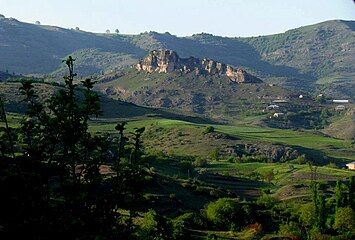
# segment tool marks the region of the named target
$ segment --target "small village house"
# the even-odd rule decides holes
[[[350,101],[346,99],[342,99],[338,100],[332,100],[333,103],[349,103]]]
[[[346,163],[346,167],[351,170],[355,170],[355,161],[347,164]]]
[[[278,118],[284,116],[284,113],[274,113],[273,116],[274,118]]]
[[[335,107],[335,110],[338,111],[342,111],[346,109],[344,105],[339,105]]]
[[[279,109],[279,106],[275,104],[270,104],[272,105],[267,106],[267,110]]]

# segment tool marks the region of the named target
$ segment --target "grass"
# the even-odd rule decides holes
[[[296,131],[270,128],[258,126],[238,124],[240,125],[212,125],[217,131],[237,138],[241,141],[252,142],[261,142],[277,144],[283,144],[291,146],[298,147],[311,151],[315,151],[324,152],[328,157],[348,161],[355,160],[355,156],[354,149],[350,141],[322,136],[310,131]],[[127,126],[128,130],[131,130],[136,127],[146,126],[147,127],[152,126],[167,129],[180,129],[194,132],[198,135],[188,137],[190,142],[196,143],[195,139],[199,136],[197,132],[202,130],[208,125],[204,124],[196,124],[180,120],[162,119],[143,119],[145,120],[130,121]],[[115,123],[97,123],[93,122],[90,127],[91,131],[110,132],[114,132],[114,127]]]

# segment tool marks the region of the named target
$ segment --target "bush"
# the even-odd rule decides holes
[[[210,152],[209,157],[210,159],[214,161],[218,161],[220,157],[220,149],[218,148],[216,148]]]
[[[335,221],[333,227],[341,233],[350,232],[353,234],[355,234],[355,218],[354,211],[349,207],[345,207],[343,208],[339,208],[336,212],[335,217]]]
[[[309,227],[313,225],[316,219],[315,207],[313,203],[310,203],[302,205],[300,209],[299,210],[299,219],[302,224],[307,227]]]
[[[290,223],[285,223],[280,225],[279,228],[279,234],[285,237],[288,237],[292,239],[302,239],[302,233],[299,226],[294,222],[288,222]]]
[[[206,216],[208,220],[214,224],[217,228],[222,229],[229,230],[232,223],[240,227],[244,220],[244,213],[242,209],[241,205],[236,199],[226,198],[221,198],[216,201],[209,203],[206,208]]]
[[[186,213],[172,220],[172,231],[173,239],[188,239],[190,235],[187,229],[191,227],[191,225],[194,225],[194,214],[192,213]]]
[[[163,218],[160,217],[154,210],[150,209],[148,212],[144,213],[142,217],[138,219],[136,223],[138,227],[136,233],[137,240],[138,239],[146,240],[153,239],[166,239],[167,234],[165,229],[166,225]]]
[[[214,127],[212,126],[207,126],[204,131],[203,133],[205,134],[212,133],[215,131]]]
[[[277,199],[274,197],[268,194],[264,194],[258,198],[257,203],[258,204],[264,206],[269,209],[270,208],[272,208],[277,203]]]
[[[306,164],[307,162],[306,156],[303,154],[299,156],[295,159],[291,161],[292,163],[301,165],[302,164]]]
[[[207,159],[200,157],[196,157],[195,161],[193,162],[193,166],[196,167],[204,167],[206,166],[208,162],[207,163]]]

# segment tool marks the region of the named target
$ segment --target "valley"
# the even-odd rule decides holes
[[[355,113],[355,56],[355,21],[333,20],[289,30],[283,33],[256,37],[223,37],[205,33],[182,37],[153,31],[135,34],[110,33],[93,33],[71,28],[26,23],[0,15],[0,192],[5,193],[0,200],[0,239],[13,239],[25,232],[32,239],[125,239],[129,240],[198,239],[288,240],[351,239],[355,236]]]

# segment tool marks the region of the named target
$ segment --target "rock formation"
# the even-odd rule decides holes
[[[165,73],[176,71],[181,71],[186,73],[193,72],[197,75],[207,74],[210,75],[225,75],[232,81],[239,83],[258,83],[262,82],[260,79],[248,73],[244,70],[240,68],[236,70],[232,67],[223,63],[218,62],[211,59],[199,59],[194,57],[186,58],[180,58],[176,52],[171,50],[155,50],[150,52],[148,56],[138,62],[135,67],[139,71],[145,71],[150,73],[154,72]]]

